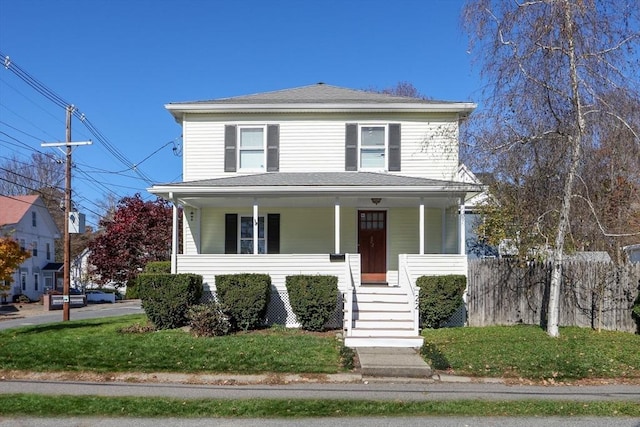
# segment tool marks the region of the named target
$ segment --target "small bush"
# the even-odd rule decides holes
[[[313,331],[319,331],[323,330],[325,325],[331,318],[335,314],[338,300],[338,280],[337,276],[309,275],[286,276],[286,286],[289,297],[289,301],[298,321],[301,325],[302,329]]]
[[[215,277],[217,298],[224,313],[228,315],[233,328],[244,330],[255,329],[261,326],[264,322],[270,295],[271,279],[269,275],[263,274],[231,274],[229,275],[219,275]]]
[[[197,337],[210,337],[227,335],[231,330],[231,324],[228,316],[224,314],[220,308],[218,303],[214,302],[195,305],[188,310],[187,315],[192,334]]]
[[[21,295],[17,296],[16,301],[18,303],[24,304],[31,303],[31,301],[29,297],[23,294],[19,294]]]
[[[463,304],[462,296],[466,286],[466,277],[463,275],[444,275],[440,276],[422,276],[418,278],[416,285],[420,287],[419,300],[420,321],[422,327],[431,328],[439,328],[443,322],[453,315],[458,308]]]
[[[138,291],[142,302],[142,306],[147,316],[157,329],[172,329],[184,326],[188,323],[186,315],[189,308],[193,305],[198,303],[202,294],[202,276],[191,274],[140,274],[137,278]]]
[[[139,298],[137,275],[136,277],[130,280],[128,280],[126,289],[125,298],[128,299],[137,299]]]

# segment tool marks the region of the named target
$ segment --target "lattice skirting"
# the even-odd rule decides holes
[[[298,327],[300,326],[290,304],[287,291],[281,291],[272,287],[270,298],[265,319],[265,325],[269,326],[276,324],[284,325],[288,327]],[[338,329],[342,328],[343,322],[343,294],[339,293],[335,312],[325,326],[328,329]],[[210,290],[205,290],[202,298],[203,302],[212,301],[216,300],[215,292]]]

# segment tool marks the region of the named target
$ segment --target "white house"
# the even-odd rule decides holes
[[[174,202],[174,228],[172,272],[201,274],[208,289],[215,292],[215,275],[246,272],[270,274],[274,288],[268,318],[296,324],[287,299],[285,276],[295,274],[328,274],[337,276],[344,301],[345,344],[351,346],[419,346],[423,342],[419,335],[416,280],[420,275],[464,274],[468,271],[465,250],[465,202],[483,190],[482,185],[460,176],[458,125],[475,107],[473,103],[433,101],[353,90],[322,84],[210,101],[171,103],[165,106],[183,129],[183,182],[153,185],[148,191]],[[177,253],[177,206],[183,205],[183,253]]]
[[[55,239],[60,238],[60,233],[48,210],[39,196],[0,196],[0,235],[9,236],[18,241],[21,247],[31,252],[31,257],[24,261],[15,272],[13,284],[9,291],[8,300],[18,295],[24,295],[33,300],[38,300],[46,289],[54,289],[58,280],[61,279],[62,264],[55,262]]]

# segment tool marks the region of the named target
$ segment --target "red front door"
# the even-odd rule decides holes
[[[358,238],[359,252],[361,256],[361,270],[363,282],[386,282],[386,211],[368,211],[358,211]]]

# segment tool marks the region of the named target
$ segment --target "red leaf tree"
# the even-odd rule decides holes
[[[148,262],[169,260],[171,255],[172,223],[172,208],[169,202],[159,198],[154,201],[143,201],[138,193],[131,197],[124,197],[118,203],[113,213],[100,220],[99,227],[100,233],[89,245],[90,252],[89,262],[94,268],[93,274],[97,282],[102,284],[114,282],[116,286],[122,286],[137,275],[145,266]]]

